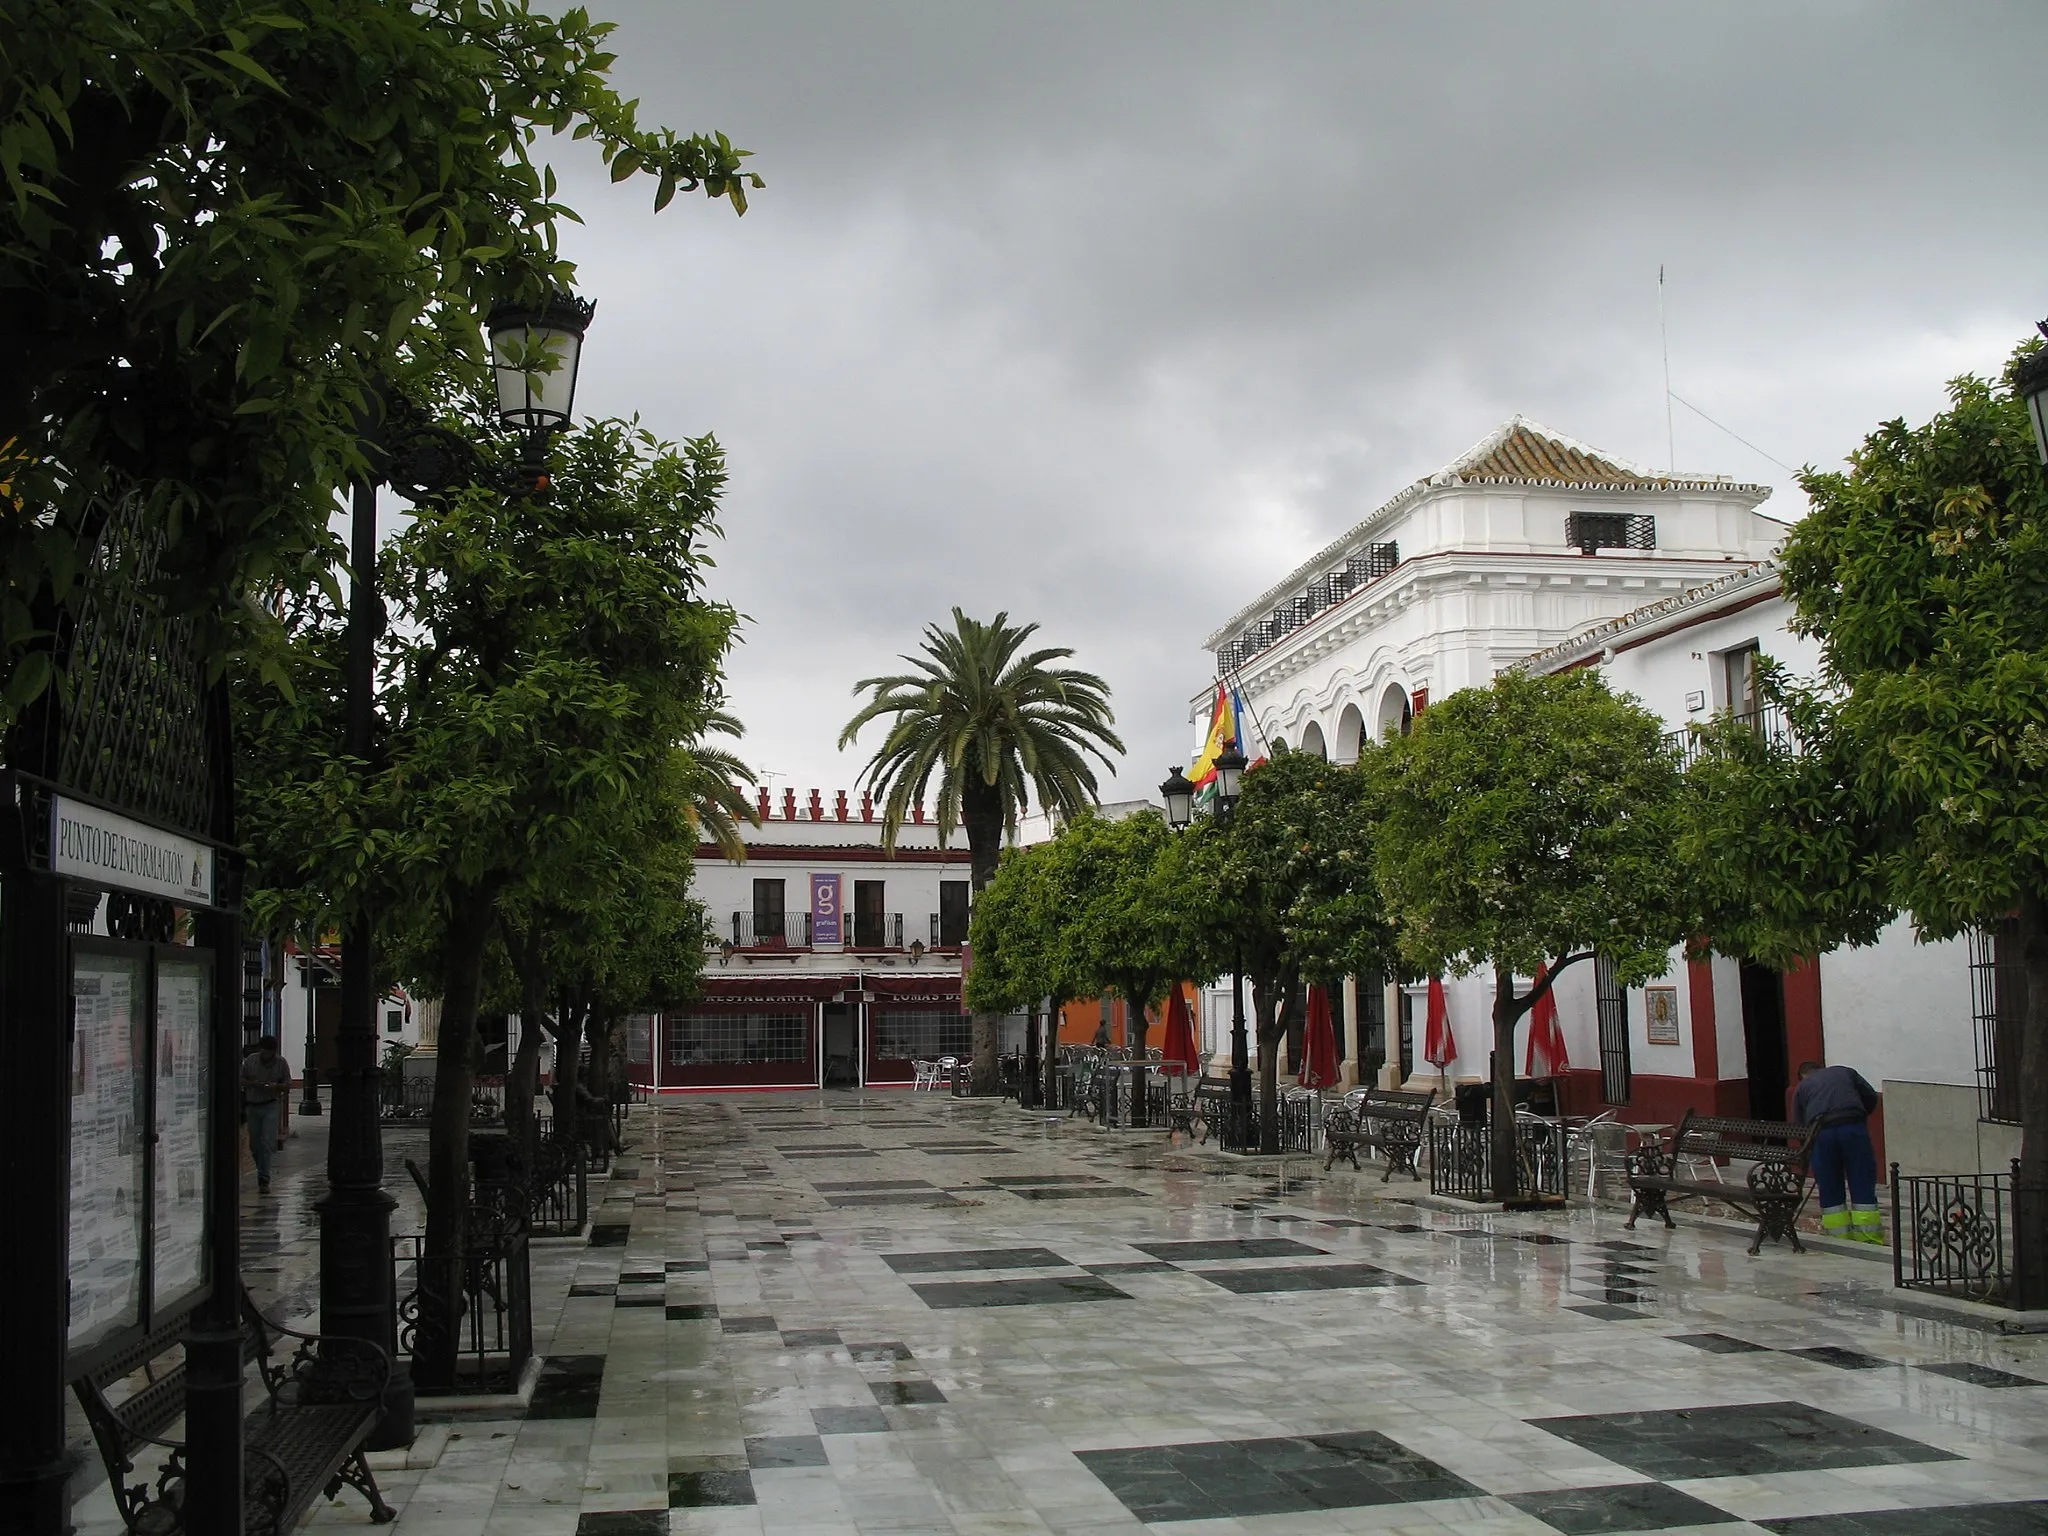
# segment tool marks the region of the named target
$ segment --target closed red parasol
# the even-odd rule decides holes
[[[1533,1007],[1523,1075],[1536,1079],[1557,1077],[1568,1069],[1569,1061],[1560,1025],[1554,988],[1545,991]],[[1547,975],[1546,967],[1539,965],[1535,980],[1540,986]]]
[[[1168,1001],[1162,1059],[1168,1062],[1181,1062],[1189,1074],[1199,1074],[1201,1070],[1199,1053],[1185,993],[1180,984],[1175,983]]]
[[[1300,1086],[1317,1089],[1335,1085],[1339,1080],[1339,1066],[1327,987],[1317,983],[1308,989],[1303,1039],[1303,1059],[1297,1078]]]
[[[1432,976],[1428,982],[1427,1015],[1424,1051],[1424,1059],[1441,1072],[1458,1056],[1458,1050],[1448,1017],[1446,997],[1441,978]]]

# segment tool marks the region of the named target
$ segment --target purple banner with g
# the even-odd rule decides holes
[[[842,941],[841,875],[813,873],[810,877],[812,942],[816,945],[839,945]]]

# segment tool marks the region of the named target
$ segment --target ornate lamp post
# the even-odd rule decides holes
[[[2024,361],[2015,374],[2015,389],[2027,405],[2038,450],[2044,466],[2048,466],[2048,346]],[[2048,338],[2048,319],[2036,326]]]
[[[396,1301],[390,1257],[390,1213],[396,1202],[383,1188],[373,918],[360,910],[344,930],[328,1165],[329,1192],[316,1206],[321,1222],[321,1330],[370,1339],[396,1358]],[[397,395],[379,402],[382,415],[374,457],[391,486],[417,502],[465,485],[492,485],[509,495],[533,495],[547,490],[546,454],[549,438],[570,424],[582,341],[595,304],[556,293],[539,305],[499,305],[486,320],[501,423],[525,435],[517,472],[508,476],[463,438],[425,422],[418,408]],[[350,554],[352,573],[347,632],[347,752],[366,763],[374,752],[374,647],[386,617],[376,583],[378,481],[365,476],[352,487]],[[369,1443],[372,1449],[409,1445],[414,1433],[410,1374],[398,1368],[386,1398],[386,1414]]]
[[[1230,1144],[1241,1151],[1250,1141],[1252,1090],[1249,1043],[1244,1012],[1241,961],[1235,957],[1232,972],[1231,1103]],[[1238,799],[1247,760],[1233,743],[1220,754],[1216,762],[1214,819],[1221,825],[1228,825]],[[1169,828],[1178,832],[1192,824],[1194,787],[1177,765],[1159,787]]]

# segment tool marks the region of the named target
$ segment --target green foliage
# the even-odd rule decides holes
[[[1503,673],[1488,687],[1459,690],[1417,717],[1412,733],[1369,751],[1361,762],[1372,779],[1380,818],[1373,864],[1406,959],[1419,970],[1463,972],[1485,965],[1523,975],[1596,947],[1611,956],[1624,985],[1664,972],[1670,948],[1688,935],[1688,897],[1676,873],[1673,845],[1680,821],[1681,772],[1657,718],[1632,700],[1611,694],[1596,673],[1577,671],[1554,676]]]
[[[957,826],[968,833],[977,889],[992,877],[1003,831],[1011,831],[1033,793],[1041,807],[1059,819],[1072,818],[1097,800],[1097,783],[1089,758],[1109,764],[1108,751],[1121,752],[1105,681],[1094,674],[1052,664],[1073,655],[1069,648],[1023,649],[1038,625],[1010,626],[1005,612],[985,624],[954,608],[952,629],[928,625],[920,656],[904,656],[914,672],[862,679],[854,690],[874,695],[840,732],[842,750],[871,720],[893,716],[888,734],[868,765],[865,782],[883,795],[885,840],[892,845],[915,800],[922,801],[938,775],[937,823],[942,843]]]
[[[976,903],[971,934],[974,960],[967,993],[970,1006],[996,1013],[1038,1007],[1048,996],[1060,1002],[1115,991],[1140,1013],[1203,964],[1196,907],[1204,895],[1187,884],[1172,834],[1156,814],[1142,814],[1114,821],[1086,812],[1069,823],[1049,843],[1006,851],[993,878]]]
[[[1985,380],[1964,377],[1950,384],[1950,408],[1919,429],[1894,420],[1870,435],[1843,471],[1802,477],[1813,508],[1789,535],[1780,561],[1797,628],[1821,641],[1825,666],[1807,718],[1808,737],[1846,795],[1842,808],[1859,833],[1856,879],[1872,900],[1910,911],[1927,936],[1949,937],[2048,892],[2048,493],[2023,402]],[[1842,936],[1858,937],[1853,924],[1837,924]]]
[[[322,594],[289,615],[291,693],[263,685],[245,689],[245,823],[256,860],[250,908],[256,924],[341,920],[363,902],[379,913],[420,969],[405,976],[434,996],[446,980],[431,973],[440,931],[457,903],[481,899],[556,910],[651,910],[647,880],[662,886],[665,918],[624,928],[624,937],[702,930],[680,905],[697,839],[689,799],[702,774],[687,745],[720,720],[720,663],[736,622],[732,610],[703,598],[701,580],[725,472],[721,451],[707,438],[673,449],[623,422],[593,423],[565,442],[548,499],[516,503],[478,490],[426,507],[384,552],[384,582],[395,612],[380,655],[382,737],[369,770],[342,754],[338,664],[341,612]],[[672,991],[687,982],[656,966],[646,969],[651,989]]]
[[[1080,986],[1068,969],[1063,922],[1066,906],[1058,844],[1054,842],[1004,850],[995,875],[974,902],[970,928],[971,965],[966,986],[966,1003],[977,1012],[996,1014],[1037,1009],[1050,997],[1056,1004],[1079,994]]]
[[[1758,730],[1755,722],[1725,714],[1696,728],[1698,753],[1689,769],[1677,853],[1700,905],[1699,939],[1715,950],[1783,968],[1842,943],[1872,944],[1895,913],[1880,882],[1869,826],[1857,816],[1848,787],[1851,764],[1827,722],[1828,700],[1811,686],[1798,683],[1770,660],[1759,662],[1760,692],[1784,710],[1789,731]]]
[[[639,126],[634,107],[606,86],[608,31],[579,9],[552,20],[510,0],[11,0],[0,36],[0,291],[12,346],[0,384],[0,448],[11,501],[0,527],[0,725],[47,680],[38,642],[70,600],[96,505],[139,496],[165,542],[162,584],[216,654],[259,641],[271,592],[312,586],[330,557],[326,529],[335,490],[363,466],[358,423],[368,384],[381,375],[434,397],[476,386],[485,366],[478,317],[492,302],[573,278],[555,245],[560,220],[575,218],[535,151],[542,134],[590,140],[618,179],[639,172],[655,177],[657,207],[682,187],[745,208],[744,156],[720,135],[684,137]]]

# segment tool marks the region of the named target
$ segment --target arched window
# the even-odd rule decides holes
[[[1338,719],[1332,757],[1335,762],[1342,764],[1355,763],[1360,754],[1364,738],[1363,718],[1355,704],[1347,704]]]
[[[1382,696],[1378,712],[1376,739],[1383,742],[1395,736],[1408,734],[1412,724],[1412,710],[1408,692],[1398,684],[1389,684]]]
[[[1325,759],[1329,756],[1322,730],[1318,722],[1310,722],[1302,735],[1300,751]]]

